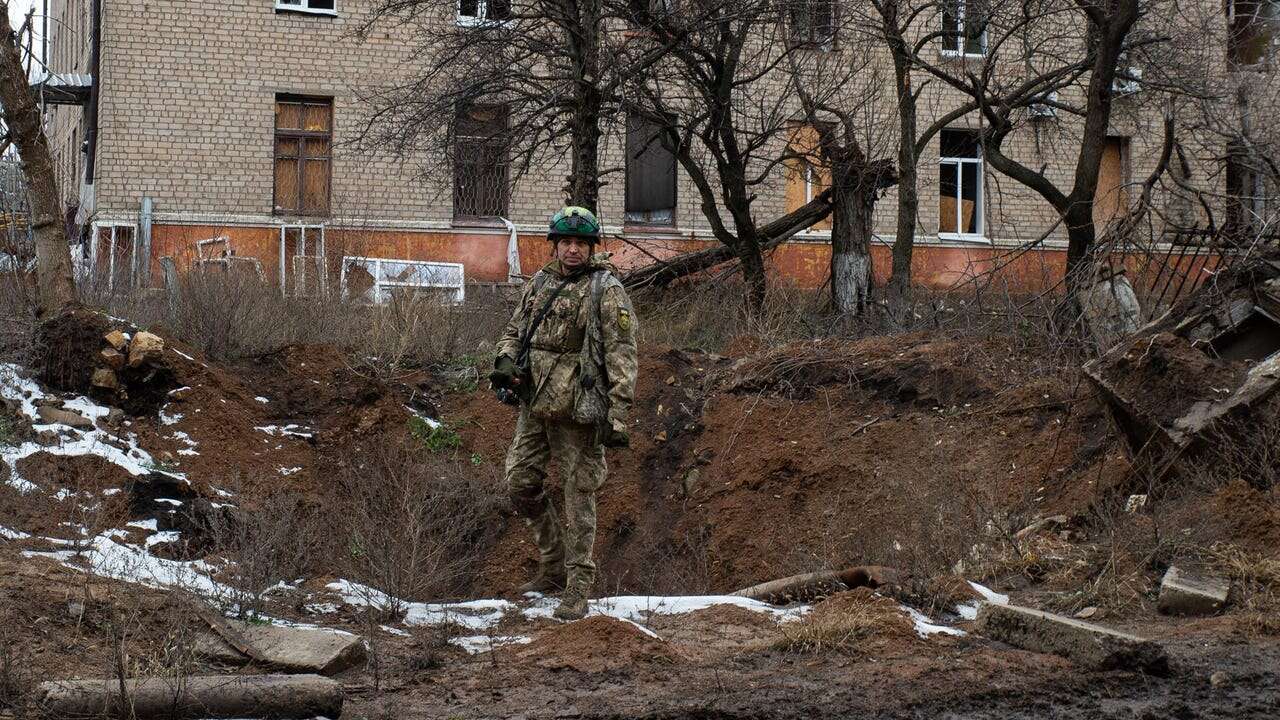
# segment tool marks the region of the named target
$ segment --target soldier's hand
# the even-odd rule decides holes
[[[513,388],[519,385],[518,369],[515,363],[508,356],[503,355],[498,357],[495,363],[495,368],[488,376],[491,383],[495,389],[502,388]]]

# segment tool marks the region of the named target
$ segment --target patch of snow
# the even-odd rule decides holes
[[[272,436],[291,436],[305,438],[309,438],[313,437],[313,433],[310,428],[296,424],[290,424],[283,426],[270,425],[262,426],[255,426],[254,429]]]
[[[389,634],[401,637],[411,637],[410,633],[385,625],[381,625],[380,629]]]
[[[271,402],[268,398],[261,396],[257,396],[253,399],[260,403],[267,404]]]
[[[163,410],[161,410],[158,416],[162,424],[167,426],[175,424],[184,418],[183,414],[177,414],[169,415]]]
[[[2,526],[0,526],[0,537],[10,540],[19,540],[28,539],[32,537],[30,534]]]
[[[982,596],[982,600],[964,604],[957,606],[956,611],[963,619],[971,621],[975,620],[981,603],[986,602],[1001,605],[1007,605],[1009,600],[1008,596],[994,591],[980,584],[969,581],[969,585]]]
[[[417,410],[405,404],[405,409],[409,411],[414,416],[426,423],[429,428],[434,429],[441,427],[441,423],[438,421],[425,415]]]
[[[177,450],[177,455],[190,456],[198,456],[201,454],[197,451],[189,448],[187,448]]]
[[[900,608],[909,614],[914,623],[916,632],[922,637],[927,637],[933,634],[943,634],[959,636],[967,634],[960,629],[933,623],[932,620],[922,613],[915,609],[905,605],[901,605]]]
[[[158,531],[156,518],[149,518],[151,519],[131,521],[126,524],[127,526],[154,532]]]
[[[107,496],[112,496],[120,493],[123,490],[120,488],[109,488],[102,491],[102,495]]]
[[[184,505],[184,502],[182,501],[170,498],[155,498],[154,501],[158,503],[164,503],[172,505],[178,507]]]
[[[60,502],[75,496],[75,492],[66,488],[62,488],[54,495],[54,499]]]
[[[10,476],[7,480],[7,484],[14,488],[21,494],[29,494],[38,491],[40,487],[22,478],[17,476],[16,472],[11,465]]]
[[[462,648],[469,654],[477,654],[490,651],[496,647],[518,644],[527,644],[533,639],[526,636],[500,636],[474,635],[449,638],[449,642]]]
[[[303,468],[299,466],[290,468],[280,467],[279,471],[282,476],[288,476],[297,473]]]
[[[10,363],[2,363],[0,367],[0,397],[20,402],[23,414],[32,419],[36,419],[35,400],[43,398],[45,394],[36,382],[30,379],[20,376],[18,372],[20,366]]]
[[[212,568],[202,560],[184,562],[165,559],[150,555],[143,546],[120,544],[115,538],[123,534],[119,529],[103,533],[85,542],[85,551],[25,552],[26,557],[47,557],[61,561],[68,567],[97,575],[156,588],[182,588],[205,597],[230,598],[241,597],[242,593],[209,577]]]
[[[64,408],[78,413],[91,420],[95,420],[107,416],[110,412],[110,408],[95,403],[88,398],[83,396],[79,396],[63,403]]]
[[[235,497],[236,496],[232,493],[217,487],[211,486],[211,488],[215,494],[219,495],[220,497],[229,498]]]
[[[153,534],[146,538],[145,545],[148,549],[158,544],[173,542],[177,542],[180,538],[180,533],[177,531],[161,531]]]
[[[303,606],[304,611],[310,614],[320,615],[325,614],[332,614],[339,611],[339,606],[333,603],[310,603]]]
[[[170,346],[169,348],[176,354],[188,360],[189,361],[196,362],[193,357],[182,352]]]

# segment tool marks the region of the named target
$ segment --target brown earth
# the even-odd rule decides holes
[[[910,336],[772,350],[742,362],[697,352],[644,350],[630,449],[610,452],[611,479],[600,494],[599,594],[727,592],[752,583],[822,567],[883,563],[923,578],[945,578],[980,545],[998,547],[1037,517],[1066,514],[1069,525],[1046,536],[1066,551],[1086,537],[1098,543],[1116,521],[1136,536],[1151,535],[1146,515],[1105,515],[1129,469],[1100,405],[1075,378],[1038,373],[1041,359],[1000,338],[954,340]],[[441,662],[426,663],[421,642],[378,632],[380,690],[371,691],[371,669],[352,670],[345,679],[356,688],[352,713],[401,717],[986,717],[1184,717],[1177,703],[1202,703],[1205,717],[1272,717],[1280,652],[1274,639],[1232,635],[1231,644],[1206,642],[1205,625],[1155,618],[1144,600],[1109,617],[1161,634],[1183,666],[1169,682],[1125,673],[1083,674],[1059,658],[1018,651],[976,638],[944,639],[894,631],[871,643],[869,655],[798,655],[775,649],[781,633],[768,617],[725,605],[651,622],[659,641],[628,624],[604,618],[535,628],[533,642],[472,657],[451,646],[430,650]],[[331,347],[296,347],[232,367],[215,366],[180,345],[165,352],[180,391],[166,401],[162,415],[130,419],[141,446],[192,481],[189,500],[217,500],[229,489],[246,512],[269,491],[283,488],[329,508],[342,507],[341,468],[381,441],[413,442],[408,405],[457,429],[464,472],[499,473],[515,414],[484,390],[447,391],[425,371],[388,381],[362,375]],[[96,674],[108,665],[109,636],[81,636],[74,623],[45,621],[79,587],[99,583],[43,560],[23,559],[5,542],[0,549],[0,588],[11,599],[34,587],[30,609],[8,603],[4,623],[38,628],[31,666],[46,675]],[[1174,497],[1168,510],[1195,519],[1195,509],[1214,508],[1223,522],[1197,540],[1240,542],[1262,549],[1280,539],[1280,512],[1274,492],[1233,484]],[[527,527],[497,515],[470,596],[503,594],[530,574],[536,557]],[[131,646],[162,663],[172,612],[149,590],[135,601],[140,629]],[[107,469],[44,455],[21,464],[48,489],[97,474],[108,485],[123,481]],[[8,486],[0,486],[1,523],[50,533],[61,508],[30,511]],[[1035,602],[1042,577],[1018,556],[1013,569],[993,577]],[[270,607],[280,616],[315,621],[301,609],[322,586],[312,583]],[[1170,556],[1133,559],[1136,572],[1157,580]],[[1221,667],[1239,678],[1229,690],[1209,690],[1206,676]],[[358,613],[344,607],[340,623],[358,633],[370,629]],[[937,580],[933,595],[965,594],[952,580]],[[1097,578],[1088,565],[1073,580],[1075,589]],[[256,428],[289,426],[302,435],[272,434]]]

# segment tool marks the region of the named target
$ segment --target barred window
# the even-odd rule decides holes
[[[454,164],[454,219],[472,219],[507,216],[509,201],[508,174],[508,108],[502,105],[473,105],[459,110],[455,120]]]

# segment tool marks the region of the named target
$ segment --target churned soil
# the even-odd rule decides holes
[[[548,670],[570,670],[582,673],[626,670],[650,664],[671,665],[683,660],[681,653],[669,643],[642,629],[633,623],[604,616],[593,616],[583,620],[553,627],[516,651],[516,658]]]

